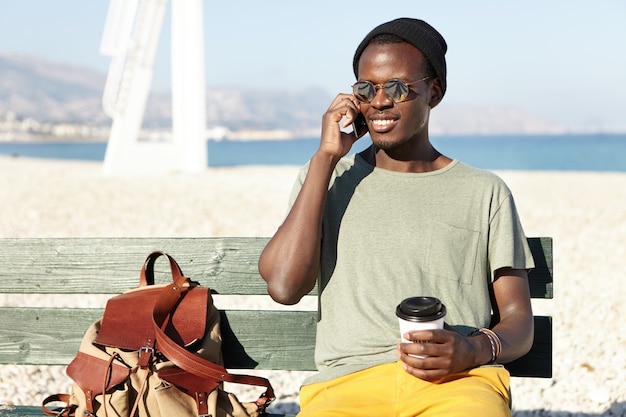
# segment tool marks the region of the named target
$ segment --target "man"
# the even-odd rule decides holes
[[[316,362],[319,372],[307,380],[301,390],[301,416],[387,416],[509,415],[509,373],[498,364],[513,360],[528,352],[532,343],[533,323],[526,271],[534,266],[510,191],[498,177],[442,155],[431,144],[428,131],[430,110],[439,104],[446,90],[446,42],[436,30],[421,20],[402,18],[378,26],[365,37],[354,55],[354,70],[358,80],[351,94],[338,94],[323,117],[320,146],[300,175],[288,215],[261,255],[258,268],[274,301],[293,305],[319,283],[319,317],[316,346]],[[435,296],[447,306],[446,329],[408,332],[404,338],[416,343],[400,343],[395,307],[409,296]],[[361,114],[365,119],[373,145],[357,155],[346,156],[357,139],[356,134],[341,132],[339,124],[349,125]]]

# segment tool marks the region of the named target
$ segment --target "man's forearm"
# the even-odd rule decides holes
[[[259,263],[259,272],[268,285],[268,292],[276,302],[286,304],[292,304],[296,303],[313,288],[319,271],[320,257],[321,226],[323,213],[331,174],[337,162],[335,158],[317,153],[311,160],[305,181],[294,204],[284,222],[270,241],[261,256]]]

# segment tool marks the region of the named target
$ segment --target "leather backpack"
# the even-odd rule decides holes
[[[52,395],[44,400],[42,408],[45,414],[62,416],[169,417],[202,416],[209,417],[255,417],[264,413],[266,408],[275,398],[272,386],[267,379],[256,376],[231,374],[223,366],[220,329],[220,314],[214,305],[209,288],[201,286],[184,276],[177,262],[170,255],[156,250],[148,256],[141,269],[139,287],[109,299],[102,318],[92,324],[83,337],[78,353],[67,368],[67,374],[73,381],[71,393]],[[223,391],[223,381],[264,387],[265,390],[255,402],[240,402],[234,394]],[[173,283],[164,285],[154,285],[154,263],[161,256],[168,257]],[[50,410],[50,403],[62,402],[65,406],[60,410]]]

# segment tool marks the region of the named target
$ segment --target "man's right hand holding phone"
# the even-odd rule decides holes
[[[329,108],[323,116],[321,141],[319,150],[325,153],[332,155],[338,159],[348,154],[354,143],[368,131],[366,119],[360,111],[360,105],[358,100],[351,94],[339,94],[334,100]],[[353,128],[353,132],[348,132],[342,131],[342,128],[348,128],[351,124]]]

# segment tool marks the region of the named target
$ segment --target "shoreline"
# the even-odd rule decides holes
[[[626,316],[626,282],[621,278],[626,271],[622,260],[626,258],[626,172],[526,171],[495,171],[511,188],[527,236],[551,236],[554,240],[555,297],[552,301],[533,303],[535,314],[552,314],[554,330],[554,377],[550,379],[514,378],[512,382],[514,416],[561,416],[567,413],[591,417],[626,414],[626,333],[622,318]],[[113,237],[271,236],[286,214],[288,197],[300,166],[264,166],[210,167],[198,174],[182,174],[154,177],[102,177],[102,162],[47,160],[0,155],[0,237]],[[19,371],[10,366],[0,366],[0,403],[39,403],[46,389],[55,393],[67,389],[62,367],[30,367]],[[301,374],[272,373],[270,377],[280,397],[277,407],[295,407]]]
[[[558,130],[560,131],[515,132],[447,131],[431,132],[431,139],[454,138],[464,137],[499,138],[506,140],[506,138],[523,137],[533,138],[544,137],[620,137],[626,140],[626,131],[616,130]],[[272,141],[297,140],[319,138],[319,131],[315,129],[300,131],[294,131],[285,129],[265,130],[230,130],[226,128],[215,127],[207,129],[206,140],[211,141]],[[0,130],[0,143],[60,143],[105,142],[109,141],[109,135],[85,135],[83,131],[76,135],[65,135],[39,134],[27,132]],[[152,138],[171,139],[171,131],[165,127],[161,129],[154,129],[142,130],[138,140],[150,141]],[[100,127],[89,127],[89,129],[103,129]]]
[[[466,164],[493,171],[564,172],[626,172],[626,135],[560,135],[499,135],[453,136],[432,137],[434,146],[444,154],[450,155]],[[207,140],[205,166],[209,168],[228,167],[303,165],[319,146],[319,139],[313,137],[281,140],[252,140],[247,137],[239,140]],[[0,143],[0,156],[19,158],[35,158],[60,161],[65,160],[104,162],[107,142],[82,140],[69,142],[50,142]],[[355,144],[352,152],[359,152],[371,143],[367,140]],[[149,143],[148,149],[161,147],[156,143]]]

